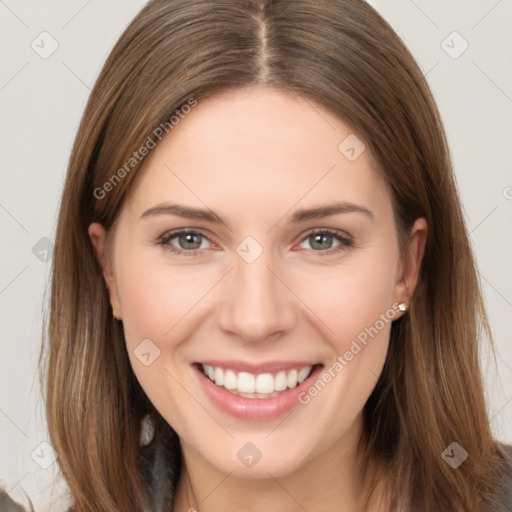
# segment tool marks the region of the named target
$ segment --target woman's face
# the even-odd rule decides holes
[[[421,218],[414,226],[408,256],[400,260],[390,192],[382,178],[370,166],[370,154],[343,121],[311,101],[268,88],[256,88],[214,96],[200,102],[147,156],[120,214],[107,260],[103,260],[104,229],[92,223],[89,232],[105,271],[115,315],[122,319],[128,353],[136,376],[150,400],[178,434],[188,454],[227,473],[243,476],[285,475],[335,448],[341,453],[353,450],[361,430],[362,409],[381,373],[386,356],[392,319],[403,314],[396,309],[414,288],[425,225]]]

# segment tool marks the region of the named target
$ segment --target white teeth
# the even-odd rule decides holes
[[[289,372],[287,376],[287,384],[289,388],[293,388],[296,387],[297,383],[298,372],[294,369]]]
[[[255,393],[255,378],[253,375],[246,372],[239,372],[238,376],[236,389],[241,392],[246,393]]]
[[[247,398],[257,398],[264,399],[279,395],[280,393],[288,388],[292,389],[303,382],[311,374],[313,367],[311,366],[304,367],[298,370],[294,369],[287,371],[280,371],[275,374],[267,373],[256,375],[246,372],[240,372],[237,374],[232,369],[226,370],[219,367],[215,367],[208,365],[202,365],[203,373],[212,381],[217,385],[231,391],[233,394]]]
[[[266,394],[274,392],[274,380],[273,376],[269,373],[266,374],[261,374],[257,376],[256,383],[256,393],[264,393]]]
[[[302,368],[298,373],[298,382],[299,384],[303,382],[309,375],[310,371],[309,372],[308,368]]]
[[[281,372],[278,372],[275,378],[275,384],[274,382],[275,391],[282,391],[286,389],[287,387],[287,377],[285,372],[283,371],[279,371]]]
[[[231,370],[227,370],[224,374],[224,386],[226,389],[233,390],[237,388],[237,377],[235,373]]]
[[[224,374],[221,368],[216,367],[214,370],[215,383],[219,386],[223,386],[224,382]]]

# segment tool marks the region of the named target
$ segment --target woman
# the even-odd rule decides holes
[[[510,455],[490,434],[477,353],[480,333],[490,335],[441,121],[430,91],[416,63],[389,25],[365,2],[358,0],[213,1],[155,0],[146,5],[123,34],[110,55],[91,94],[73,148],[60,211],[54,256],[45,371],[48,429],[76,511],[186,510],[313,511],[507,511],[512,503]]]

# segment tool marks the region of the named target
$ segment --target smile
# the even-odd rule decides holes
[[[292,389],[309,377],[313,369],[313,366],[308,366],[301,368],[296,368],[286,371],[282,370],[274,374],[268,373],[254,374],[242,371],[238,373],[231,369],[224,369],[218,366],[202,365],[203,373],[213,382],[218,386],[222,387],[235,395],[253,399],[265,399],[277,396],[287,389]]]
[[[262,421],[276,419],[290,412],[300,404],[298,397],[301,392],[306,390],[322,371],[324,365],[319,363],[293,362],[277,362],[260,365],[237,362],[206,361],[192,364],[203,391],[210,403],[222,412],[236,418],[248,421]]]

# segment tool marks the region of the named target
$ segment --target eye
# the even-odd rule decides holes
[[[173,253],[186,256],[195,256],[200,254],[202,250],[208,248],[203,243],[209,241],[208,237],[199,230],[183,229],[166,233],[161,236],[157,243]],[[334,230],[325,229],[317,229],[308,233],[301,243],[309,242],[313,252],[319,256],[330,255],[346,249],[353,245],[353,239],[345,233]],[[333,241],[337,241],[337,245],[333,246]]]
[[[353,245],[353,239],[344,233],[329,229],[316,229],[308,234],[303,240],[302,243],[308,242],[312,248],[313,252],[318,253],[315,255],[322,256],[332,254],[346,249]],[[333,241],[338,241],[338,245],[332,246]]]
[[[160,237],[158,243],[166,248],[165,249],[177,254],[189,256],[197,255],[202,249],[207,248],[201,244],[208,239],[204,234],[199,231],[193,230],[179,230],[177,231],[169,232]],[[177,247],[170,242],[176,238]]]

